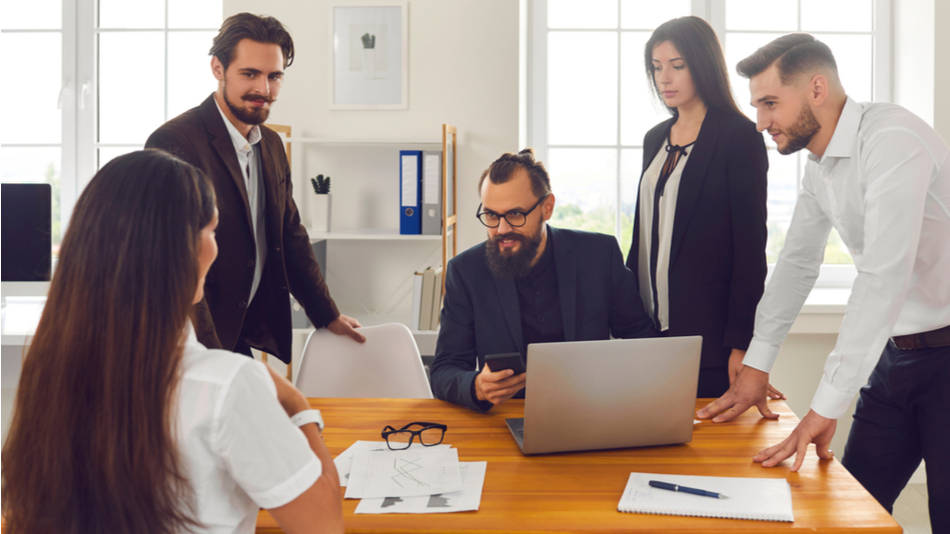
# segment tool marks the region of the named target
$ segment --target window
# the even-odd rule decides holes
[[[147,2],[129,2],[125,0],[99,0],[98,23],[95,30],[98,48],[96,71],[97,85],[97,169],[115,156],[141,148],[150,133],[167,120],[198,104],[215,89],[216,84],[211,74],[208,51],[221,20],[221,0],[193,2],[186,0],[151,0]]]
[[[63,126],[61,109],[61,81],[63,77],[63,29],[61,0],[38,0],[25,9],[23,4],[10,0],[3,0],[0,6],[0,72],[4,73],[5,83],[0,84],[0,99],[7,104],[4,111],[4,126],[0,131],[0,178],[4,182],[37,183],[50,183],[53,187],[52,225],[53,241],[59,243],[61,233],[60,197],[60,184],[62,180]]]
[[[27,3],[3,0],[0,15],[0,67],[23,83],[4,84],[0,93],[8,104],[7,127],[0,135],[0,177],[5,182],[50,182],[53,186],[53,241],[56,248],[76,198],[95,171],[115,156],[141,148],[149,134],[166,120],[199,103],[217,86],[210,72],[208,50],[222,18],[222,0],[145,0],[134,2],[119,0],[38,0]]]
[[[625,255],[630,247],[641,164],[643,135],[650,127],[670,116],[653,95],[643,67],[643,46],[656,26],[674,17],[694,14],[708,20],[722,40],[734,95],[740,108],[754,121],[754,110],[749,104],[748,82],[733,71],[738,61],[777,36],[796,31],[810,32],[833,48],[848,95],[859,101],[890,100],[888,12],[889,2],[882,0],[843,0],[832,2],[817,0],[668,0],[664,2],[642,2],[634,0],[591,0],[581,3],[568,0],[532,0],[529,42],[529,142],[548,166],[558,203],[552,224],[615,234]],[[774,263],[783,244],[806,160],[804,151],[794,156],[779,156],[771,139],[766,139],[770,161],[768,197],[769,222],[768,263]],[[837,270],[833,264],[850,264],[852,259],[834,231],[827,246],[821,281],[841,284],[854,275],[852,266]]]

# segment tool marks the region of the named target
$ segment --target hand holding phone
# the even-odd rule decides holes
[[[505,353],[499,354],[485,355],[485,365],[475,378],[475,392],[477,400],[488,401],[496,405],[510,398],[524,388],[526,377],[524,363],[519,353]],[[495,374],[510,368],[514,373],[501,379]]]

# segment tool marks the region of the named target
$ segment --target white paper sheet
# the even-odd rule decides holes
[[[354,452],[345,498],[370,498],[418,496],[458,491],[462,488],[457,449],[440,447],[426,447],[395,451],[387,450],[383,451],[358,449]]]
[[[389,450],[385,441],[370,441],[358,440],[349,447],[334,458],[334,462],[339,476],[341,487],[346,487],[349,479],[352,463],[353,456],[356,450],[375,450],[382,451]],[[450,444],[439,444],[434,447],[447,448],[451,448]],[[411,447],[416,449],[424,446],[414,442]]]
[[[355,509],[355,513],[379,514],[384,513],[445,513],[467,511],[475,511],[479,509],[486,470],[487,462],[459,462],[463,487],[461,491],[437,494],[427,496],[371,498],[362,499]]]
[[[341,487],[346,487],[349,479],[353,456],[356,450],[366,449],[373,450],[387,450],[387,446],[385,441],[368,441],[358,440],[349,447],[334,458],[334,463],[338,472]]]

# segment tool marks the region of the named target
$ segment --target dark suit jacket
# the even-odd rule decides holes
[[[268,249],[260,283],[250,309],[248,299],[255,266],[256,250],[246,189],[233,144],[212,95],[201,104],[164,124],[149,137],[145,147],[163,149],[200,168],[213,183],[219,212],[219,225],[216,231],[219,253],[206,278],[204,299],[195,309],[196,335],[205,346],[234,350],[246,322],[249,344],[289,362],[291,355],[291,323],[289,289],[317,328],[325,326],[340,315],[321,275],[292,196],[292,186],[289,167],[281,140],[275,132],[262,126],[260,148],[267,243]]]
[[[434,362],[431,367],[431,380],[434,396],[478,410],[489,410],[491,403],[478,401],[474,391],[474,377],[484,364],[484,355],[508,352],[521,352],[523,344],[518,294],[514,280],[495,279],[487,265],[484,241],[460,254],[447,263],[446,289]],[[554,258],[562,315],[565,341],[608,339],[611,335],[624,338],[653,336],[655,332],[636,295],[633,274],[624,267],[619,247],[614,236],[549,227],[549,237],[554,243]]]
[[[768,159],[763,139],[751,121],[736,112],[709,109],[683,171],[676,203],[669,267],[669,335],[701,335],[703,339],[699,388],[701,396],[718,396],[728,387],[727,366],[731,348],[746,349],[751,339],[756,306],[761,296],[767,269],[765,251],[767,234],[766,213]],[[647,169],[668,136],[674,119],[669,119],[651,129],[644,138],[643,171]],[[638,200],[631,247],[626,265],[636,274],[639,260],[639,204]],[[725,388],[711,386],[725,379]]]

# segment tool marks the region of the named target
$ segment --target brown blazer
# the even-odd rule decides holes
[[[272,354],[288,363],[291,356],[291,315],[289,293],[293,294],[315,326],[324,327],[340,315],[322,277],[292,195],[291,175],[281,139],[274,131],[262,126],[260,146],[267,242],[267,253],[260,284],[250,307],[248,300],[255,264],[256,250],[246,189],[233,144],[212,95],[200,105],[167,122],[150,135],[145,147],[165,150],[202,169],[214,185],[219,213],[219,225],[216,231],[219,253],[206,278],[203,300],[195,308],[195,326],[198,339],[209,348],[235,349],[244,329],[246,343]]]

